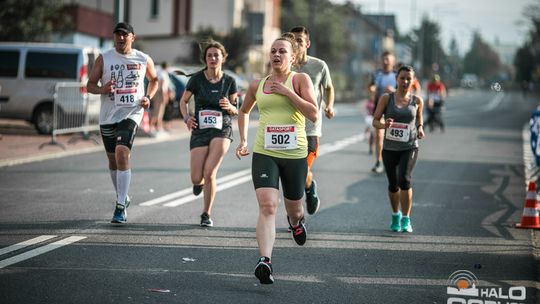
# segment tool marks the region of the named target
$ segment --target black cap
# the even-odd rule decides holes
[[[133,27],[129,24],[125,22],[121,22],[117,24],[116,23],[115,29],[114,27],[113,33],[119,32],[123,32],[127,34],[134,33],[134,31]]]

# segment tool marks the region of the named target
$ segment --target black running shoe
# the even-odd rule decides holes
[[[317,190],[317,184],[315,180],[312,180],[312,182],[310,188],[305,190],[306,194],[306,203],[308,214],[312,215],[315,214],[318,210],[320,205],[320,201],[318,197]]]
[[[305,221],[303,217],[302,218],[296,226],[292,226],[290,222],[290,219],[287,215],[287,219],[289,223],[289,225],[293,238],[297,244],[301,246],[305,244],[307,237],[307,231],[305,225]]]
[[[205,212],[204,211],[201,215],[201,219],[200,226],[203,227],[211,227],[213,226],[213,222],[209,214]]]
[[[193,185],[193,195],[197,196],[202,192],[204,184],[200,185]]]
[[[272,275],[273,271],[272,265],[269,258],[262,256],[264,257],[260,257],[255,269],[254,273],[255,275],[259,280],[261,284],[272,284],[274,283],[274,279]]]

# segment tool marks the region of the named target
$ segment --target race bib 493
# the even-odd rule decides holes
[[[386,139],[395,141],[404,142],[409,142],[410,132],[409,124],[399,123],[393,122],[391,126],[386,130],[386,136],[385,134]]]

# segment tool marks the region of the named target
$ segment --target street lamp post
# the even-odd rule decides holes
[[[114,15],[115,23],[121,22],[125,21],[124,10],[125,12],[125,5],[124,0],[115,0],[114,4]]]

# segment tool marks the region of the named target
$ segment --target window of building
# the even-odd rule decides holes
[[[150,16],[153,20],[154,19],[158,18],[159,14],[159,0],[153,0],[151,1]]]

